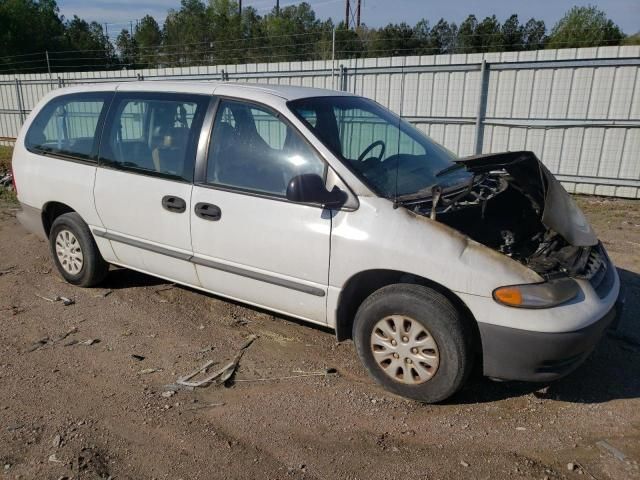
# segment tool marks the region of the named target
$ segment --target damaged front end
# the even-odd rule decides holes
[[[473,156],[458,160],[452,169],[464,168],[473,175],[465,185],[444,190],[438,185],[432,187],[428,195],[422,194],[404,198],[398,203],[418,214],[428,216],[465,234],[473,239],[522,263],[547,279],[562,275],[591,279],[605,266],[604,252],[584,215],[558,181],[532,152],[523,151]]]

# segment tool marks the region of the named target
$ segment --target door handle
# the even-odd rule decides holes
[[[170,212],[177,213],[183,213],[186,209],[186,202],[182,198],[174,196],[169,195],[162,197],[162,204],[163,208]]]
[[[215,205],[207,203],[196,203],[194,211],[197,216],[205,220],[213,221],[217,221],[221,219],[221,211],[219,207]]]

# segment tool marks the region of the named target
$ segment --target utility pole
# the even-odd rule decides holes
[[[280,14],[280,0],[276,0],[276,16],[279,16]]]
[[[353,26],[354,30],[355,29],[359,28],[361,24],[361,20],[362,0],[353,0],[355,8],[352,8],[351,0],[345,0],[345,23],[347,30]]]
[[[347,29],[349,28],[350,24],[350,0],[345,0],[345,25]]]
[[[242,13],[242,0],[238,0],[239,8],[239,14],[241,17]]]

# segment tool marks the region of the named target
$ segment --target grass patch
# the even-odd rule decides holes
[[[0,187],[0,203],[9,204],[18,204],[18,200],[15,191]]]
[[[11,166],[11,159],[13,151],[13,147],[3,146],[0,145],[0,171],[8,171]]]

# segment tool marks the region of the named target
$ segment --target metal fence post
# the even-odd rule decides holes
[[[21,121],[21,124],[24,123],[25,118],[22,98],[22,94],[21,83],[19,79],[15,77],[16,94],[16,98],[18,103],[18,107]]]
[[[483,59],[480,70],[480,77],[478,105],[475,126],[475,131],[474,154],[481,154],[483,149],[484,125],[484,119],[486,115],[487,99],[488,89],[489,69],[486,60]]]
[[[340,65],[339,78],[339,87],[341,91],[347,91],[348,86],[347,75],[347,68],[343,66],[345,65]]]
[[[51,68],[50,60],[48,51],[49,50],[45,51],[46,60],[48,73],[50,80],[52,79],[52,75]]]

